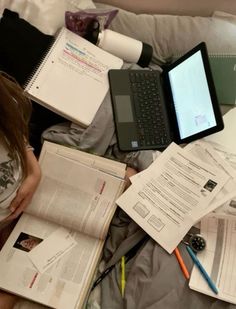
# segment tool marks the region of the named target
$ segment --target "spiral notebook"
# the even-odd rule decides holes
[[[105,51],[83,38],[63,27],[59,32],[54,41],[33,75],[25,86],[25,92],[28,97],[38,103],[73,122],[81,125],[85,127],[89,126],[100,106],[109,88],[108,77],[108,70],[122,67],[123,60]]]
[[[210,63],[214,81],[216,89],[218,99],[221,104],[227,104],[232,105],[236,104],[236,55],[226,55],[228,54],[222,55],[217,54],[213,55],[209,55]]]

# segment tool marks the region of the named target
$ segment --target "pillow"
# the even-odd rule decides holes
[[[212,17],[164,15],[137,14],[121,9],[120,8],[118,13],[112,22],[109,28],[112,30],[145,42],[153,46],[153,61],[159,64],[163,64],[170,58],[184,53],[189,50],[200,42],[205,41],[207,45],[209,53],[225,53],[236,54],[236,45],[235,41],[236,37],[236,16],[222,12],[216,12]],[[111,6],[104,4],[96,3],[97,8],[111,8]]]
[[[52,43],[53,36],[49,35],[43,33],[24,19],[19,18],[19,14],[8,9],[4,9],[3,15],[1,19],[0,26],[0,69],[11,75],[23,86],[29,78],[41,59]]]
[[[7,8],[18,13],[19,13],[20,17],[26,20],[45,34],[54,35],[56,31],[60,28],[65,25],[65,11],[68,10],[73,11],[77,11],[80,9],[95,8],[92,0],[59,0],[61,1],[53,0],[15,0],[1,0],[0,7],[0,15],[2,15],[4,9]]]

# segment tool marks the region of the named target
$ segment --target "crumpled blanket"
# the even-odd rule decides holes
[[[236,309],[235,305],[231,304],[203,294],[190,289],[174,254],[169,254],[157,243],[150,238],[143,245],[133,259],[126,264],[126,284],[124,298],[121,297],[120,286],[121,271],[120,270],[120,259],[124,254],[144,237],[145,232],[119,208],[118,208],[110,226],[109,234],[105,245],[103,258],[106,263],[106,268],[116,262],[115,267],[101,283],[101,301],[100,305],[102,309],[186,309]],[[181,242],[178,248],[190,273],[193,266],[193,263],[186,249],[186,245]],[[195,234],[197,230],[193,227],[190,232]]]
[[[90,295],[87,308],[93,309],[101,307],[103,309],[118,309],[122,308],[133,309],[210,309],[235,309],[236,306],[197,292],[192,290],[188,286],[188,282],[183,275],[176,258],[174,254],[169,255],[166,251],[150,238],[146,241],[135,256],[126,264],[126,275],[127,279],[124,299],[121,297],[120,288],[120,258],[125,254],[147,234],[127,215],[119,207],[112,220],[104,249],[102,263],[103,269],[116,263],[115,267],[104,279],[99,286],[94,289]],[[52,126],[43,132],[42,139],[62,144],[99,155],[124,162],[128,165],[140,171],[146,168],[153,160],[153,151],[122,152],[118,150],[114,126],[110,97],[109,92],[104,100],[91,125],[86,129],[68,122]],[[193,264],[186,250],[185,245],[180,244],[179,249],[186,264],[187,268],[191,271]],[[136,69],[137,65],[124,64],[125,68]],[[151,68],[160,69],[159,66],[151,65]],[[101,296],[97,294],[101,289]]]

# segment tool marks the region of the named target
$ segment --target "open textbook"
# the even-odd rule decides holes
[[[224,218],[220,218],[211,215],[204,218],[201,222],[201,234],[206,241],[206,249],[198,253],[198,258],[217,287],[218,291],[218,294],[213,293],[204,279],[196,266],[194,266],[191,275],[189,284],[190,288],[211,296],[231,303],[236,304],[236,295],[235,291],[236,287],[236,230],[236,220],[233,220]]]
[[[145,171],[136,175],[131,178],[132,185],[118,198],[117,203],[123,210],[169,253],[173,251],[191,227],[210,211],[209,206],[214,202],[214,208],[218,207],[224,198],[221,191],[230,178],[226,172],[215,166],[213,166],[202,161],[193,154],[177,145],[173,142]],[[222,194],[217,204],[216,200],[218,194]]]
[[[98,262],[101,256],[103,246],[110,222],[116,209],[115,201],[124,189],[125,164],[114,161],[45,141],[40,156],[40,164],[42,171],[42,179],[31,203],[21,217],[0,253],[0,288],[52,308],[63,309],[77,309],[82,307],[86,300]]]

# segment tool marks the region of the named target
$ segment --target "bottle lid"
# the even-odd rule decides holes
[[[142,42],[142,51],[139,59],[137,63],[139,65],[142,67],[147,67],[149,64],[152,58],[153,53],[153,49],[152,46],[146,43]]]
[[[98,38],[100,30],[100,25],[98,21],[94,19],[95,20],[92,20],[88,27],[86,35],[83,37],[92,43],[96,45],[98,41]]]

